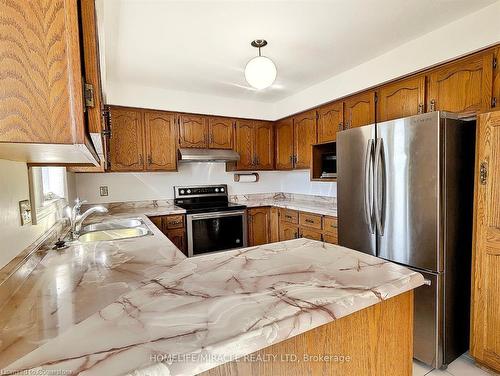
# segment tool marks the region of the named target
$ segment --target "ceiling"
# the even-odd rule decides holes
[[[354,0],[306,1],[190,1],[146,0],[104,0],[100,22],[104,27],[105,78],[109,82],[124,83],[149,87],[273,103],[382,54],[398,46],[495,2],[495,0]],[[261,91],[251,89],[245,80],[243,70],[247,61],[256,55],[256,49],[250,46],[251,40],[265,38],[269,44],[261,51],[275,62],[278,72],[275,84],[269,88]]]

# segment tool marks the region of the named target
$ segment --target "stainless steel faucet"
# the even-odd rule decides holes
[[[87,202],[86,200],[82,200],[78,197],[75,201],[75,204],[71,209],[68,205],[67,212],[70,220],[71,226],[71,236],[72,240],[76,240],[79,237],[83,221],[89,216],[95,213],[104,213],[108,212],[108,209],[100,205],[98,206],[94,206],[90,208],[82,214],[80,212],[81,206]]]

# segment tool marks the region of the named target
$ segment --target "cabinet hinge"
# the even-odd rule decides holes
[[[111,138],[112,134],[111,129],[111,113],[109,109],[109,107],[105,107],[102,111],[102,115],[104,119],[104,128],[101,132],[102,136]]]
[[[84,95],[85,107],[88,108],[94,108],[95,105],[94,100],[94,87],[92,84],[86,83],[84,85]]]
[[[493,60],[492,64],[493,68],[494,69],[498,68],[497,67],[497,64],[498,62],[496,57],[494,57]]]
[[[497,102],[497,98],[495,97],[493,97],[491,103],[491,107],[496,107]]]

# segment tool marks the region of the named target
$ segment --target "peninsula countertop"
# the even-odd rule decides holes
[[[345,316],[422,285],[424,281],[422,275],[401,266],[343,247],[306,239],[297,239],[185,259],[178,253],[171,254],[166,250],[170,264],[159,273],[155,272],[105,307],[101,308],[84,320],[73,324],[62,332],[4,368],[11,370],[43,369],[50,370],[69,370],[76,373],[85,371],[87,375],[120,375],[151,367],[163,374],[179,375],[195,374],[289,338]],[[141,244],[142,251],[131,256],[132,260],[147,251],[147,244]],[[94,250],[102,247],[103,243],[95,243]],[[59,310],[56,300],[53,309]]]

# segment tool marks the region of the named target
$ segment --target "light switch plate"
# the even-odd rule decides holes
[[[100,196],[108,196],[108,186],[100,186]]]
[[[31,213],[31,205],[29,200],[24,200],[19,202],[20,215],[21,219],[21,225],[23,226],[31,223],[32,222]]]

